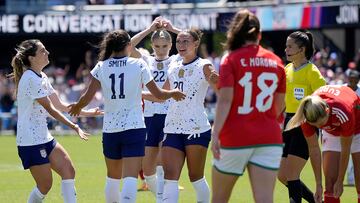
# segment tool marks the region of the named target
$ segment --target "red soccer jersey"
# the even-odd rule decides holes
[[[234,89],[233,95],[234,95],[229,114],[219,135],[220,142],[222,147],[238,147],[268,144],[278,144],[282,143],[281,132],[280,126],[277,120],[274,99],[275,93],[285,93],[286,87],[286,81],[284,67],[281,60],[273,53],[257,45],[251,45],[241,48],[230,53],[223,61],[220,68],[220,73],[219,88],[230,87]]]
[[[360,133],[360,109],[359,111],[360,100],[356,93],[350,88],[346,86],[328,85],[320,88],[313,93],[313,95],[317,95],[326,101],[330,108],[330,115],[327,123],[320,128],[335,136],[351,136],[355,134]],[[316,132],[316,128],[305,122],[301,126],[305,136],[311,136]]]

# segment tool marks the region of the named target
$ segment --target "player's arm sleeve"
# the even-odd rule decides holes
[[[320,87],[326,85],[326,81],[324,77],[323,77],[318,69],[315,65],[313,65],[311,70],[308,73],[308,77],[310,84],[311,88],[311,92],[313,92],[319,88]]]
[[[347,108],[339,106],[338,109],[341,109],[339,116],[340,117],[338,117],[341,124],[340,126],[341,130],[341,136],[345,137],[349,137],[354,135],[355,133],[356,123],[355,114],[351,112],[346,110]],[[344,115],[341,114],[346,114]]]
[[[235,82],[233,69],[233,65],[230,60],[229,55],[225,57],[220,66],[219,75],[218,87],[219,89],[225,87],[234,87]]]
[[[309,137],[315,134],[317,129],[316,127],[312,126],[306,122],[305,122],[301,124],[301,128],[305,137]]]
[[[98,80],[100,80],[101,72],[101,67],[103,62],[101,61],[99,61],[91,71],[92,72],[90,72],[93,77]]]
[[[149,83],[149,82],[153,80],[153,78],[150,70],[148,66],[144,60],[142,60],[140,61],[141,75],[142,83],[145,85]]]
[[[26,88],[27,88],[27,92],[32,99],[36,99],[41,98],[48,96],[48,90],[47,92],[44,86],[48,84],[43,85],[43,80],[41,79],[30,78],[28,84]]]
[[[279,69],[278,80],[279,78],[277,92],[280,93],[285,93],[286,91],[286,75],[284,66],[280,60],[278,63],[278,71]]]

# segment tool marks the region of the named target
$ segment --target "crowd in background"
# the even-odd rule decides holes
[[[80,96],[84,91],[87,85],[91,70],[96,62],[95,54],[92,51],[88,50],[84,52],[84,60],[79,66],[74,74],[70,73],[68,64],[63,67],[57,67],[52,63],[44,69],[61,99],[69,103],[77,101]],[[326,47],[320,49],[314,56],[312,60],[318,67],[322,75],[326,78],[327,84],[334,84],[341,85],[347,83],[347,70],[356,69],[359,71],[360,57],[360,49],[355,55],[354,60],[350,62],[344,67],[341,66],[341,58],[339,54]],[[16,130],[16,105],[14,91],[14,84],[12,80],[7,79],[5,69],[0,69],[0,130]],[[76,122],[83,127],[89,129],[101,129],[102,123],[102,117],[88,118],[79,118]],[[206,97],[205,105],[207,109],[209,120],[212,121],[214,117],[216,99],[216,95],[210,88]],[[211,60],[218,72],[219,69],[221,57],[214,52],[212,53],[208,53],[205,45],[200,48],[200,55]],[[88,108],[98,107],[96,106],[102,107],[103,103],[102,94],[98,92]],[[51,119],[49,121],[49,128],[61,131],[62,130],[67,129],[67,127]]]

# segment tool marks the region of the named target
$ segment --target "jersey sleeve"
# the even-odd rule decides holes
[[[279,75],[278,87],[277,92],[280,93],[285,93],[286,91],[286,77],[285,70],[284,66],[280,60],[279,59],[278,66],[279,72],[278,77]]]
[[[145,85],[151,81],[153,80],[153,78],[151,74],[151,72],[148,66],[144,60],[140,60],[141,71],[141,75],[142,83]]]
[[[317,129],[317,128],[311,125],[306,122],[304,122],[301,126],[301,128],[305,137],[309,137],[315,134]]]
[[[332,113],[334,116],[335,114],[338,121],[340,130],[339,129],[340,135],[340,136],[347,137],[354,135],[355,131],[356,123],[355,115],[344,106],[338,104],[336,107],[332,107]]]
[[[29,82],[27,87],[29,95],[32,99],[36,99],[48,96],[48,93],[46,89],[47,84],[43,84],[44,79],[37,78],[31,77],[33,78],[29,78]]]
[[[220,68],[218,88],[229,87],[233,87],[234,85],[234,77],[235,77],[233,72],[232,65],[229,58],[229,55],[227,55],[223,60],[220,66]]]
[[[50,81],[47,76],[45,76],[46,78],[46,84],[48,92],[48,95],[50,95],[56,92],[55,91],[55,90],[51,84]]]
[[[317,67],[314,65],[312,65],[312,69],[308,72],[308,80],[310,83],[311,88],[311,92],[313,92],[319,88],[320,87],[326,85],[326,83],[325,79],[321,74]]]
[[[91,71],[92,72],[90,72],[92,76],[98,80],[100,80],[100,73],[101,67],[103,63],[102,61],[99,61]]]

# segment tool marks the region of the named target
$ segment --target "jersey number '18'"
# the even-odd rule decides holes
[[[120,82],[119,89],[120,90],[119,99],[123,99],[125,98],[124,91],[124,73],[122,73],[117,77],[120,78]],[[116,81],[115,74],[111,74],[109,77],[111,80],[111,88],[112,94],[111,99],[117,99],[116,94],[115,85]]]
[[[261,90],[259,94],[256,97],[255,108],[260,112],[264,112],[270,109],[272,105],[274,93],[277,88],[278,84],[278,78],[276,74],[275,73],[263,72],[258,77],[256,81],[257,81],[257,85],[260,90]],[[243,105],[238,107],[238,113],[241,114],[248,114],[252,112],[254,108],[251,104],[252,94],[253,88],[252,81],[253,77],[253,73],[251,72],[246,72],[245,74],[238,82],[244,89]],[[271,81],[271,85],[269,86],[264,82],[267,81]]]

